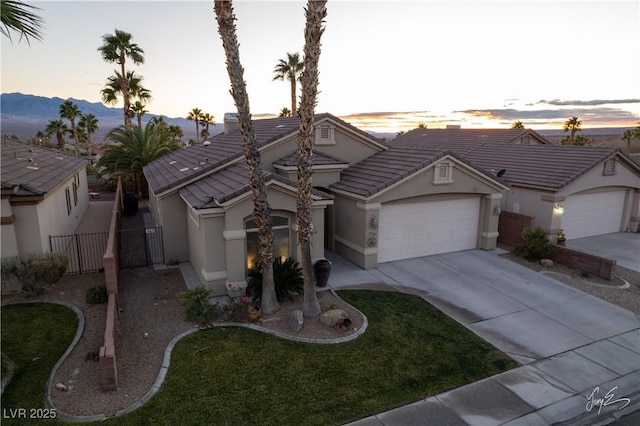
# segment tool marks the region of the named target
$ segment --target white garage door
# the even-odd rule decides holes
[[[561,225],[567,235],[567,239],[573,239],[616,232],[620,232],[621,220],[624,206],[625,194],[625,190],[568,196],[564,203],[564,210]]]
[[[479,219],[480,203],[480,198],[469,198],[456,200],[400,204],[382,205],[379,223],[379,244],[378,263],[463,250],[476,248]]]

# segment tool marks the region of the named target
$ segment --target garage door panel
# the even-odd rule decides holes
[[[619,232],[624,207],[625,193],[623,190],[598,193],[568,196],[564,203],[564,212],[562,217],[561,226],[565,232],[568,239],[573,239],[610,233]]]
[[[480,201],[479,198],[464,199],[430,202],[383,205],[380,216],[379,235],[379,247],[378,262],[383,262],[476,248]]]

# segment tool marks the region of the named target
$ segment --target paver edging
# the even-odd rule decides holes
[[[540,270],[538,272],[544,275],[555,275],[564,277],[570,279],[574,279],[578,281],[583,284],[597,287],[601,288],[618,289],[626,289],[630,287],[630,283],[620,276],[614,275],[614,277],[620,280],[624,283],[620,285],[612,285],[592,283],[582,279],[576,277],[572,277],[566,274],[561,273],[553,271]]]

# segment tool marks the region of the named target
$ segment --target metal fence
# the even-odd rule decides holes
[[[68,266],[65,274],[68,275],[97,272],[103,270],[103,257],[105,253],[109,235],[108,231],[100,233],[90,233],[54,236],[49,235],[49,243],[51,252],[57,252],[68,253]],[[119,230],[120,256],[120,268],[134,268],[151,266],[164,263],[162,227],[155,228],[124,230]]]
[[[164,263],[163,238],[162,227],[148,228],[125,230],[119,230],[120,250],[120,268],[130,268],[145,267]]]
[[[100,233],[90,233],[54,236],[49,236],[49,243],[51,252],[58,252],[67,253],[68,257],[68,266],[65,274],[68,275],[97,272],[103,268],[102,260],[106,249],[109,232],[102,232]]]

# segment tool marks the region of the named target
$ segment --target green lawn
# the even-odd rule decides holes
[[[369,327],[364,335],[352,341],[335,345],[322,345],[294,342],[243,328],[217,328],[192,334],[181,340],[174,349],[168,375],[160,392],[141,408],[126,416],[109,420],[110,424],[194,425],[199,424],[243,425],[247,424],[278,425],[298,424],[313,425],[340,424],[383,411],[493,375],[516,366],[515,362],[486,342],[418,297],[399,293],[364,291],[340,291],[341,297],[364,312],[369,321]]]
[[[2,395],[3,424],[25,424],[29,421],[16,421],[5,418],[10,409],[24,408],[28,412],[32,409],[45,407],[45,391],[48,378],[54,366],[72,342],[78,326],[78,317],[74,311],[65,306],[47,303],[33,303],[3,306],[1,310],[2,319],[1,344],[2,352],[15,362],[14,376]],[[43,419],[33,421],[42,423]]]
[[[249,424],[274,425],[293,424],[318,425],[339,424],[393,408],[500,372],[516,366],[514,361],[418,297],[399,293],[364,291],[341,291],[340,296],[363,311],[369,320],[369,327],[365,334],[353,341],[335,345],[323,345],[294,342],[243,328],[217,328],[188,335],[175,346],[167,378],[160,392],[141,408],[128,415],[106,421],[111,424],[187,425],[206,424]],[[17,364],[14,377],[2,396],[2,409],[44,408],[45,385],[52,368],[71,342],[77,327],[77,317],[73,311],[61,305],[40,303],[2,306],[2,351]],[[3,418],[2,424],[26,424]]]

